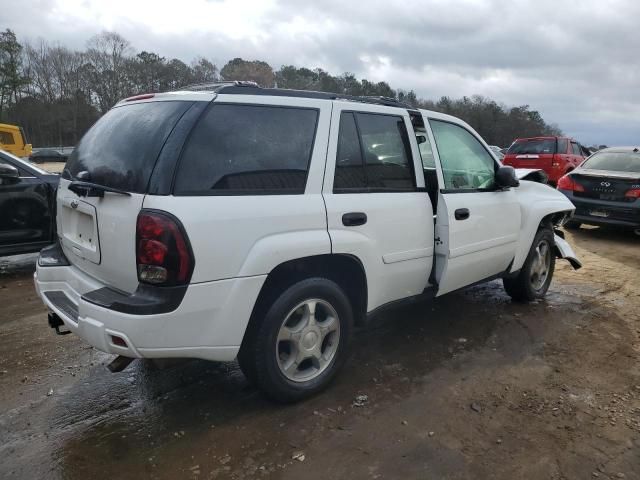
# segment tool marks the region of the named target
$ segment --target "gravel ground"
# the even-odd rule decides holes
[[[72,335],[58,337],[46,326],[46,312],[32,288],[33,255],[0,260],[0,478],[128,479],[227,478],[321,479],[334,478],[539,479],[640,478],[640,237],[612,230],[586,228],[567,234],[585,266],[575,273],[566,262],[559,262],[548,299],[530,305],[512,304],[497,281],[425,303],[388,311],[354,336],[353,353],[341,375],[325,393],[295,406],[279,406],[266,401],[244,378],[235,364],[215,364],[199,361],[172,362],[162,367],[139,360],[119,374],[109,374],[104,367],[111,357],[94,350]]]

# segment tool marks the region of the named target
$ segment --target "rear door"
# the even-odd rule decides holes
[[[436,264],[435,278],[438,284],[438,295],[444,294],[506,271],[514,258],[521,221],[520,207],[513,189],[495,189],[494,184],[495,171],[498,165],[486,146],[466,124],[453,122],[450,117],[439,117],[434,114],[436,118],[425,118],[432,132],[436,144],[437,164],[441,188],[439,194],[436,224],[436,240],[435,244]]]
[[[572,162],[574,166],[574,167],[580,165],[582,162],[584,158],[582,154],[582,150],[580,146],[577,142],[573,141],[571,142],[572,158]]]
[[[129,293],[134,292],[138,284],[136,267],[135,250],[136,220],[142,205],[151,175],[162,148],[174,127],[182,116],[193,106],[193,102],[177,101],[141,101],[116,106],[101,118],[84,136],[67,163],[60,182],[57,198],[57,229],[60,242],[64,251],[71,263],[91,276],[106,284]],[[72,182],[81,180],[123,191],[118,193],[96,191],[86,195],[73,191]]]
[[[365,105],[334,101],[323,191],[333,253],[353,255],[363,262],[368,281],[368,311],[394,300],[422,293],[427,285],[432,265],[433,247],[433,211],[424,184],[420,155],[407,110],[373,105]]]

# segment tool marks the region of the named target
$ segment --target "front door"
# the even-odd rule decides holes
[[[437,153],[440,184],[436,224],[435,243],[436,265],[435,278],[438,284],[438,296],[504,272],[514,259],[521,222],[520,206],[513,190],[496,188],[494,182],[495,172],[499,165],[479,137],[467,126],[436,117],[425,119],[432,131]]]
[[[330,138],[323,191],[327,212],[328,229],[332,245],[332,253],[353,255],[363,262],[368,282],[368,311],[388,302],[422,293],[428,283],[433,257],[433,212],[428,195],[425,190],[419,151],[407,111],[388,107],[335,101],[333,107]]]
[[[0,163],[11,165],[18,169],[21,178],[11,179],[0,179],[0,240],[0,251],[10,251],[16,253],[22,250],[26,251],[32,247],[36,248],[41,244],[51,241],[52,231],[52,214],[49,204],[49,186],[20,166],[0,158]]]

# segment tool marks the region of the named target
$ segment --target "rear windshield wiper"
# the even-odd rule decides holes
[[[74,180],[69,184],[68,189],[82,197],[104,197],[104,193],[107,192],[129,196],[132,194],[126,191],[106,186],[84,181]]]

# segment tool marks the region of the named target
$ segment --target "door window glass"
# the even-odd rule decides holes
[[[557,152],[560,154],[566,154],[568,150],[568,139],[564,138],[558,138],[557,141]]]
[[[415,183],[407,131],[403,117],[391,115],[344,112],[341,115],[334,183],[334,193],[344,193],[355,190],[384,192],[415,191]]]
[[[430,120],[431,125],[439,155],[446,189],[489,189],[494,186],[495,170],[496,163],[492,156],[472,134],[462,127],[448,122],[434,120]]]
[[[574,155],[580,155],[580,151],[578,146],[576,143],[572,142],[571,145],[572,152],[570,152]]]
[[[357,113],[356,117],[361,139],[365,163],[365,174],[369,189],[385,191],[410,191],[415,189],[414,175],[412,167],[410,149],[407,131],[403,117],[398,116],[362,113]]]
[[[429,139],[426,133],[420,133],[418,136],[423,143],[419,143],[419,150],[424,170],[425,169],[435,169],[435,159],[433,154],[433,150]]]
[[[351,190],[356,189],[360,190],[365,189],[367,185],[364,173],[364,167],[355,119],[353,113],[342,113],[340,123],[334,183],[334,192]]]

